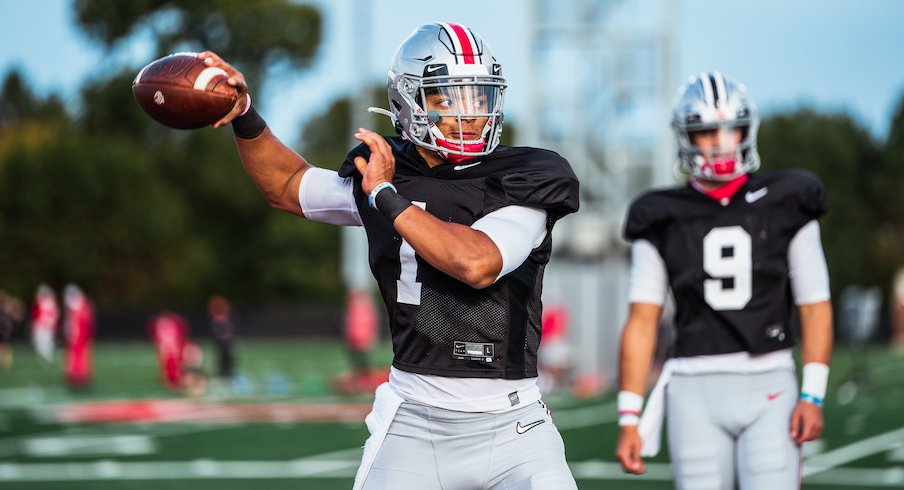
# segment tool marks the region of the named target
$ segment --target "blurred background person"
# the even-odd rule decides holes
[[[217,376],[230,381],[234,376],[236,367],[235,340],[235,325],[232,319],[230,302],[225,298],[215,294],[208,300],[208,311],[210,318],[210,327],[217,353]]]
[[[818,222],[828,209],[824,186],[816,175],[798,169],[755,174],[761,164],[757,148],[758,111],[745,86],[716,70],[689,77],[675,100],[672,123],[679,149],[677,169],[689,179],[684,185],[650,191],[637,198],[629,208],[623,236],[631,242],[630,305],[621,340],[618,406],[620,434],[616,455],[626,473],[644,473],[643,456],[654,456],[659,450],[659,434],[664,414],[668,414],[668,444],[673,476],[678,490],[706,488],[731,489],[799,488],[803,455],[801,444],[817,439],[823,432],[823,401],[826,395],[833,338],[833,319],[829,278]],[[641,416],[657,333],[669,291],[675,300],[673,357],[666,362]],[[797,342],[791,328],[795,311],[799,319],[802,378],[798,386],[792,349]]]
[[[149,323],[149,332],[154,343],[157,354],[161,381],[167,389],[177,391],[183,388],[183,355],[187,344],[190,327],[188,322],[179,314],[169,311],[164,311],[153,317]]]
[[[357,392],[371,392],[382,382],[370,383],[371,373],[370,353],[376,344],[378,320],[372,294],[366,289],[351,289],[346,296],[346,307],[344,327],[344,338],[351,364],[350,383],[351,390]]]
[[[904,353],[904,266],[898,270],[893,281],[892,288],[892,295],[890,303],[891,333],[891,342],[892,346],[896,351]]]
[[[542,393],[561,388],[567,384],[571,368],[571,360],[567,338],[569,317],[567,306],[562,303],[555,303],[544,307],[541,322],[541,336],[542,340],[538,352],[539,383]]]
[[[30,316],[30,331],[32,343],[38,356],[49,363],[53,361],[54,357],[58,322],[60,317],[60,310],[54,290],[48,284],[41,284],[37,289]]]
[[[93,355],[92,346],[95,327],[94,309],[89,299],[81,289],[75,284],[68,284],[64,289],[64,302],[65,306],[64,329],[66,348],[63,368],[66,381],[70,388],[83,388],[91,383],[93,372]]]
[[[0,290],[0,369],[7,373],[12,370],[14,359],[14,355],[10,341],[12,334],[16,327],[23,320],[24,306],[21,300],[14,296],[7,294],[5,290]]]

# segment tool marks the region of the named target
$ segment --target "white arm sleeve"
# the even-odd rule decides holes
[[[527,258],[533,249],[541,244],[547,233],[546,227],[547,215],[546,211],[539,209],[520,206],[507,206],[483,216],[472,224],[470,228],[483,232],[494,242],[502,257],[502,269],[496,280],[518,268]]]
[[[820,229],[818,221],[812,220],[802,227],[790,242],[788,252],[788,268],[793,296],[797,305],[810,304],[830,300],[829,277],[820,235]]]
[[[361,226],[362,222],[353,196],[353,178],[340,178],[336,171],[312,167],[307,170],[302,177],[298,192],[299,203],[305,218],[315,221],[338,225],[353,226]]]
[[[666,267],[664,261],[655,246],[647,240],[639,239],[632,242],[631,251],[632,255],[629,285],[629,303],[645,303],[663,305],[668,291],[668,280]]]

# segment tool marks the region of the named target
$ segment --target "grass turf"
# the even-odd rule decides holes
[[[16,360],[13,371],[0,375],[0,486],[5,489],[158,489],[183,488],[224,490],[257,487],[271,489],[294,488],[329,489],[350,488],[354,469],[346,469],[329,477],[221,478],[189,476],[184,478],[129,480],[110,472],[111,477],[79,480],[68,478],[36,480],[2,479],[20,465],[102,465],[178,462],[185,468],[208,461],[282,463],[333,453],[355,465],[357,449],[368,435],[362,423],[138,424],[66,424],[47,418],[44,409],[59,403],[126,398],[183,398],[164,389],[159,382],[155,355],[150,343],[98,344],[95,351],[95,379],[90,389],[72,392],[64,388],[58,365],[47,365],[35,357],[27,344],[15,344]],[[861,351],[841,348],[836,351],[826,410],[826,432],[823,437],[824,450],[831,450],[904,426],[901,414],[904,402],[904,357],[878,348]],[[369,395],[341,396],[330,394],[330,379],[347,369],[347,356],[341,343],[331,340],[284,340],[244,341],[238,344],[239,368],[246,382],[242,392],[220,393],[218,400],[248,403],[369,402]],[[153,442],[152,451],[139,454],[103,454],[75,451],[57,455],[37,454],[27,446],[42,438],[111,435],[124,434],[142,435]],[[612,462],[617,427],[610,421],[562,429],[570,463]],[[655,490],[673,488],[669,481],[578,478],[581,489]],[[590,406],[611,406],[611,396],[577,400],[565,394],[546,398],[555,415]],[[852,467],[886,469],[902,465],[889,460],[888,451],[879,451],[848,463]],[[392,354],[385,345],[373,354],[374,365],[387,365]],[[804,488],[847,488],[841,485],[805,484]],[[214,353],[206,347],[206,363],[209,370]],[[662,454],[650,462],[665,463],[668,455]],[[856,489],[890,488],[865,484]]]

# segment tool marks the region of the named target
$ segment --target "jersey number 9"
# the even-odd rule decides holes
[[[716,311],[744,309],[752,297],[752,243],[750,235],[740,226],[712,228],[703,239],[703,270],[712,278],[704,280],[704,295],[706,302]]]

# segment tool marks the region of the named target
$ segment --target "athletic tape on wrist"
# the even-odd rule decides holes
[[[638,425],[644,399],[643,396],[633,392],[623,390],[618,393],[617,402],[619,419],[618,420],[619,426],[634,425]]]
[[[802,373],[801,392],[809,394],[821,399],[825,397],[829,372],[829,366],[825,364],[812,362],[814,363],[808,363],[803,366]]]
[[[245,107],[239,115],[238,117],[245,116],[243,115],[247,114],[251,107],[252,103],[252,99],[250,93],[246,93],[246,105]]]
[[[253,106],[249,105],[245,114],[235,118],[231,123],[233,131],[236,137],[243,139],[253,139],[260,135],[266,127],[266,123]]]
[[[620,414],[618,420],[618,424],[621,428],[621,426],[634,426],[639,425],[640,418],[639,415],[633,414]]]

